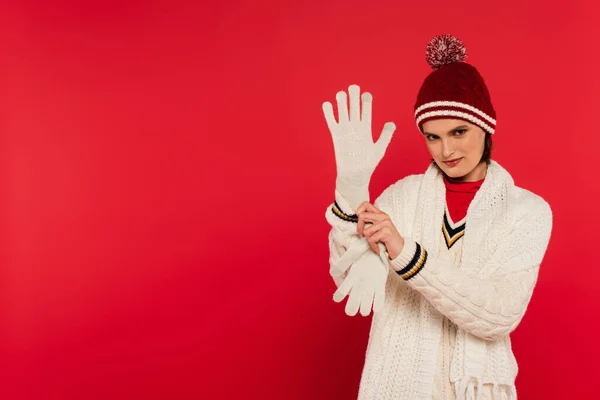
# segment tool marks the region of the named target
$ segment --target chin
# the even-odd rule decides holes
[[[451,178],[458,179],[459,179],[467,175],[468,174],[464,173],[461,171],[454,168],[444,168],[442,169],[445,174]]]

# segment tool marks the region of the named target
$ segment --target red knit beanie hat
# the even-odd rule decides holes
[[[496,126],[496,114],[491,102],[490,95],[482,77],[475,67],[463,61],[467,56],[466,50],[461,40],[449,34],[444,34],[434,37],[428,44],[426,50],[426,57],[427,61],[434,71],[427,76],[420,89],[415,106],[415,116],[418,128],[423,133],[422,124],[429,120],[443,118],[456,118],[465,120],[478,126],[486,132],[493,134]]]

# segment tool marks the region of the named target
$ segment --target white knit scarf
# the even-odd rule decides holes
[[[485,179],[470,205],[467,212],[461,268],[481,277],[489,276],[490,272],[481,267],[493,253],[496,247],[508,233],[513,222],[509,210],[513,203],[515,186],[511,175],[494,160],[488,167]],[[514,383],[518,369],[512,353],[509,337],[493,342],[482,340],[459,328],[451,366],[451,380],[455,386],[457,400],[469,400],[479,398],[483,384],[493,384],[494,399],[517,399],[516,390]],[[446,191],[441,172],[432,164],[425,173],[421,184],[417,206],[417,211],[412,229],[412,237],[427,249],[430,254],[437,254],[440,244],[440,223],[443,219]]]

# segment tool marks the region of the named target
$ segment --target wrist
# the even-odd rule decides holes
[[[355,185],[351,184],[344,180],[338,177],[336,180],[336,190],[347,202],[353,212],[357,209],[359,205],[366,201],[370,201],[369,190],[369,182],[364,183],[359,185]]]
[[[407,266],[411,261],[416,253],[417,247],[416,242],[409,240],[403,240],[403,244],[402,248],[394,258],[390,254],[391,260],[390,265],[397,271],[401,270]]]
[[[391,246],[390,247],[390,248],[386,253],[389,259],[392,260],[396,259],[402,252],[404,248],[405,244],[405,240],[401,235],[400,237],[399,244],[395,248]]]

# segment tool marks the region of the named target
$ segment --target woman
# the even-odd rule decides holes
[[[414,118],[434,161],[424,174],[406,176],[385,189],[373,205],[369,201],[368,186],[372,173],[383,156],[395,129],[393,123],[386,123],[378,141],[373,143],[371,133],[371,95],[364,92],[360,111],[359,87],[349,87],[350,105],[348,112],[345,92],[337,93],[339,123],[334,120],[332,104],[325,102],[323,108],[334,143],[337,171],[335,202],[327,210],[326,217],[331,226],[329,237],[331,273],[338,288],[333,299],[339,302],[347,296],[346,313],[368,315],[372,307],[374,312],[359,390],[359,399],[516,399],[515,380],[518,370],[509,335],[519,324],[527,308],[549,240],[552,227],[552,214],[549,205],[539,196],[515,185],[509,173],[491,158],[492,136],[495,132],[496,116],[483,78],[474,67],[464,62],[466,52],[460,40],[447,34],[432,38],[427,47],[427,59],[433,70],[425,80],[417,96]]]

